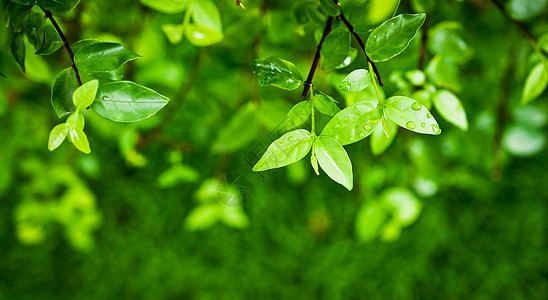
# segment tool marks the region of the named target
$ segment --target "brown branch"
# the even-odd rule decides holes
[[[491,1],[507,19],[513,23],[519,30],[530,42],[533,46],[535,48],[537,47],[538,41],[536,37],[529,31],[525,25],[517,20],[513,19],[508,13],[502,4],[500,3],[496,0],[491,0]],[[544,49],[540,49],[540,50],[544,55],[548,57],[548,51]]]
[[[76,66],[73,53],[68,40],[65,36],[60,27],[54,18],[51,12],[44,9],[44,8],[40,7],[43,11],[45,14],[46,18],[48,18],[51,22],[63,42],[70,59],[71,62],[71,66],[74,72],[79,86],[83,85],[82,84],[82,83],[79,72]]]
[[[326,37],[329,33],[331,31],[332,25],[334,18],[330,16],[327,20],[326,25],[324,29],[322,37],[317,47],[315,56],[309,73],[304,85],[302,96],[304,98],[306,97],[312,85],[312,81],[320,59],[320,54],[321,48],[324,42]]]

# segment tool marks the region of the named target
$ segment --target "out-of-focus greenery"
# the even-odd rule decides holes
[[[301,89],[289,92],[270,87],[260,88],[250,66],[252,60],[275,56],[292,61],[304,75],[309,69],[323,24],[299,23],[293,9],[305,1],[243,1],[246,11],[230,0],[214,0],[222,19],[222,31],[215,35],[213,46],[199,47],[177,34],[184,17],[177,7],[187,1],[172,1],[174,14],[154,10],[154,1],[121,1],[83,0],[70,14],[57,18],[70,41],[90,38],[118,42],[142,56],[124,69],[124,78],[149,86],[172,99],[157,115],[138,123],[122,124],[106,120],[91,111],[84,111],[92,153],[85,156],[66,143],[53,153],[47,150],[49,130],[60,122],[50,104],[51,85],[57,73],[69,65],[64,49],[44,58],[27,49],[26,73],[22,73],[10,53],[8,29],[0,28],[0,71],[8,77],[0,80],[0,299],[406,299],[544,299],[548,298],[547,217],[548,206],[546,133],[548,102],[546,91],[533,102],[521,106],[522,92],[530,70],[542,60],[525,36],[489,1],[401,1],[398,13],[426,12],[428,36],[425,69],[432,84],[442,83],[459,97],[466,111],[468,132],[460,121],[449,122],[433,111],[444,132],[438,136],[418,135],[400,128],[392,144],[383,152],[369,146],[374,134],[363,141],[345,147],[353,162],[354,190],[350,192],[324,175],[316,176],[307,158],[287,167],[255,174],[251,169],[271,142],[285,132],[286,113],[301,100]],[[425,80],[416,72],[421,46],[420,36],[398,57],[377,65],[385,82],[384,93],[391,96],[402,92],[410,82],[418,86]],[[340,3],[352,22],[371,29],[391,17],[398,1],[371,0],[368,5],[349,0]],[[503,7],[537,37],[548,31],[547,13],[545,0],[510,0]],[[339,89],[339,82],[355,69],[368,67],[360,50],[350,66],[330,72],[317,71],[313,85],[335,98],[342,109],[358,100]],[[369,9],[366,19],[355,19],[349,11],[357,3]],[[320,116],[316,126],[323,126],[330,119]],[[453,71],[438,71],[453,65]]]

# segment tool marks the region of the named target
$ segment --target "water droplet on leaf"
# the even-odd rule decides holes
[[[364,138],[365,137],[365,133],[361,132],[363,133],[360,133],[359,137],[360,135],[360,138]]]
[[[293,137],[290,137],[289,136],[288,141],[292,142],[290,141],[293,141]]]
[[[366,131],[370,131],[372,128],[372,126],[368,124],[364,126],[364,128]]]
[[[108,96],[104,96],[102,97],[103,101],[108,101],[109,99],[109,97]]]
[[[411,107],[414,111],[418,111],[421,110],[422,106],[419,102],[414,102],[416,103],[413,103]]]
[[[432,116],[432,114],[431,113],[427,113],[426,117],[429,118],[433,117]]]
[[[351,87],[351,83],[346,81],[344,81],[340,83],[340,87],[341,89],[346,91],[350,91]]]
[[[338,129],[339,127],[338,123],[337,125],[336,123],[333,127],[334,129]]]
[[[354,137],[350,137],[349,140],[349,141],[353,142],[351,141],[354,141],[355,138]]]
[[[280,144],[282,144],[284,142],[283,139],[279,139],[278,142]]]
[[[415,123],[413,121],[409,121],[406,123],[406,127],[411,130],[415,129]]]
[[[426,123],[424,122],[422,122],[421,125],[421,127],[424,127],[422,128],[426,127]]]

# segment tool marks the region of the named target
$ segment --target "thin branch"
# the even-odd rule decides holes
[[[365,44],[359,35],[354,31],[354,27],[351,24],[346,18],[342,12],[341,13],[341,14],[337,17],[341,19],[348,29],[350,31],[357,41],[362,49],[368,62],[372,65],[374,72],[378,80],[380,86],[384,86],[384,83],[383,83],[379,72],[375,64],[369,57],[366,52],[365,48]],[[338,0],[337,3],[338,5]]]
[[[82,83],[79,72],[76,66],[73,53],[68,40],[65,36],[60,27],[54,18],[51,12],[46,10],[45,9],[41,7],[41,8],[45,14],[45,15],[51,22],[63,42],[67,52],[71,61],[71,66],[74,71],[79,86],[83,85],[82,84]]]
[[[302,96],[304,98],[306,97],[312,85],[312,81],[320,59],[320,54],[321,48],[325,40],[326,36],[330,33],[332,26],[332,25],[334,18],[330,16],[327,20],[325,28],[321,39],[317,47],[316,53],[309,73],[304,85]]]
[[[530,42],[533,46],[535,48],[537,48],[538,41],[536,37],[529,31],[525,25],[517,20],[513,19],[508,13],[502,4],[500,3],[496,0],[491,0],[491,1],[507,19],[513,23],[520,31]],[[544,55],[548,57],[548,51],[544,49],[540,49],[540,50]]]

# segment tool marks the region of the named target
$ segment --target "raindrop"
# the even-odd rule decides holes
[[[376,38],[378,36],[375,35],[372,37]]]
[[[421,127],[424,127],[422,128],[426,127],[426,123],[424,122],[422,122],[421,125]]]
[[[103,96],[102,100],[103,98],[103,101],[108,101],[109,99],[109,97],[107,96]]]
[[[271,153],[275,153],[276,151],[277,150],[273,149],[272,148]]]
[[[368,124],[367,123],[364,127],[364,128],[366,131],[370,131],[372,128],[372,126]]]
[[[393,21],[391,24],[392,25],[394,25]]]
[[[433,132],[434,135],[438,135],[441,134],[441,130],[439,126],[439,125],[434,124],[432,125],[431,125]]]
[[[284,142],[283,139],[279,139],[278,142],[280,144],[282,144]]]
[[[422,106],[419,102],[414,102],[416,103],[413,103],[411,107],[414,111],[418,111],[421,110]]]
[[[354,141],[354,137],[350,137],[349,140],[350,142]]]
[[[360,138],[364,138],[366,136],[365,133],[363,133],[363,132],[359,134]]]
[[[429,118],[433,117],[432,116],[432,114],[431,113],[427,113],[426,117]]]
[[[406,123],[406,127],[411,130],[415,129],[415,123],[413,121],[409,121]]]
[[[290,137],[289,136],[288,141],[292,142],[290,141],[293,141],[293,137]]]
[[[333,127],[334,129],[338,129],[339,127],[338,123],[337,125],[336,123]]]
[[[340,88],[343,90],[350,91],[351,87],[351,83],[346,81],[344,81],[340,83]]]

